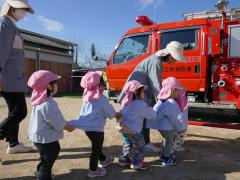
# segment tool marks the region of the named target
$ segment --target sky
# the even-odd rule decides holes
[[[216,0],[117,0],[40,0],[29,0],[30,5],[35,9],[35,15],[28,14],[26,18],[16,25],[21,28],[46,35],[69,41],[78,43],[82,54],[89,50],[92,43],[94,43],[97,50],[109,55],[124,33],[129,29],[140,26],[135,22],[135,18],[140,15],[145,15],[149,17],[157,23],[163,23],[172,21],[183,20],[183,13],[194,12],[199,12],[212,9],[215,9]],[[236,7],[240,7],[240,0],[229,0],[229,8]],[[4,1],[5,0],[0,0],[0,6]]]

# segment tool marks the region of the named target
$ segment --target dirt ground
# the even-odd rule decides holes
[[[148,171],[136,171],[125,168],[118,167],[117,162],[122,146],[122,142],[119,137],[118,133],[115,129],[115,120],[109,120],[105,128],[105,135],[104,150],[105,154],[115,157],[114,164],[107,168],[108,172],[108,176],[99,179],[122,179],[126,180],[143,179],[182,180],[221,180],[225,179],[230,180],[240,180],[240,131],[202,127],[198,127],[190,126],[186,139],[185,147],[187,151],[176,153],[177,165],[170,167],[159,167],[159,153],[146,153],[145,161],[149,162],[151,166]],[[72,180],[87,179],[86,174],[88,171],[88,167],[90,151],[90,142],[82,131],[78,130],[71,133],[65,132],[65,138],[60,141],[61,145],[61,152],[58,159],[55,164],[53,170],[57,180],[63,180],[67,179]],[[2,159],[2,165],[0,165],[0,179],[11,180],[31,180],[35,179],[33,174],[39,161],[37,151],[28,154],[6,155],[6,142],[0,141],[0,156]],[[78,117],[82,101],[77,98],[71,98],[63,97],[56,99],[64,115],[67,120]],[[20,141],[27,145],[34,146],[27,138],[28,123],[31,110],[30,104],[28,110],[28,117],[21,123],[20,132]],[[153,130],[151,133],[151,141],[160,146],[161,137],[157,131]],[[7,112],[4,101],[0,97],[0,120],[3,120]],[[119,111],[119,106],[114,103],[114,107]],[[28,103],[29,105],[29,98],[27,98]]]

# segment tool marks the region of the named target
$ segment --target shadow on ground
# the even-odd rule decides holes
[[[127,168],[118,167],[116,159],[114,164],[107,168],[109,174],[103,178],[108,180],[117,179],[131,180],[140,179],[147,179],[180,180],[186,180],[190,179],[197,180],[226,180],[226,175],[235,172],[240,172],[240,157],[239,152],[240,142],[240,138],[233,140],[221,138],[216,138],[202,135],[188,134],[188,137],[204,138],[204,140],[187,140],[185,144],[186,150],[185,152],[180,152],[176,153],[177,165],[170,167],[160,167],[157,153],[146,153],[146,159],[150,161],[150,169],[147,171],[134,171]],[[89,157],[91,148],[76,148],[62,149],[59,160],[72,159],[79,159]],[[88,179],[86,176],[88,169],[77,169],[70,169],[69,173],[59,175],[55,176],[57,180],[72,179],[70,180]],[[104,152],[116,158],[119,156],[122,146],[112,146],[110,147],[105,147]],[[25,159],[9,161],[5,161],[3,165],[8,165],[16,163],[20,164],[24,162],[34,161],[38,161],[37,157],[36,159]],[[27,177],[7,178],[4,180],[31,180],[36,178],[32,176]],[[75,153],[77,154],[70,154]]]

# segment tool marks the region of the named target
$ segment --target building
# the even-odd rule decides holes
[[[36,33],[21,29],[20,28],[20,32],[24,40],[26,61],[25,62],[25,73],[27,80],[31,75],[32,73],[38,70],[48,70],[57,74],[63,77],[59,81],[59,91],[70,91],[72,87],[71,75],[72,71],[72,65],[74,61],[77,44],[65,41],[51,37]]]
[[[88,69],[80,69],[72,70],[72,91],[79,92],[83,92],[83,88],[80,85],[81,80],[84,75],[89,71],[105,71],[105,68],[90,68]]]

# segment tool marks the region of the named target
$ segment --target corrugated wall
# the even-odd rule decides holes
[[[71,64],[67,64],[54,62],[44,61],[40,61],[39,66],[40,64],[40,68],[38,69],[44,70],[48,70],[61,76],[62,77],[59,81],[58,86],[59,84],[59,91],[63,92],[67,91],[71,91],[71,72],[72,68]],[[36,61],[31,59],[26,59],[25,64],[25,75],[27,80],[28,80],[32,73],[36,71]],[[31,92],[30,88],[29,91],[30,92]]]

